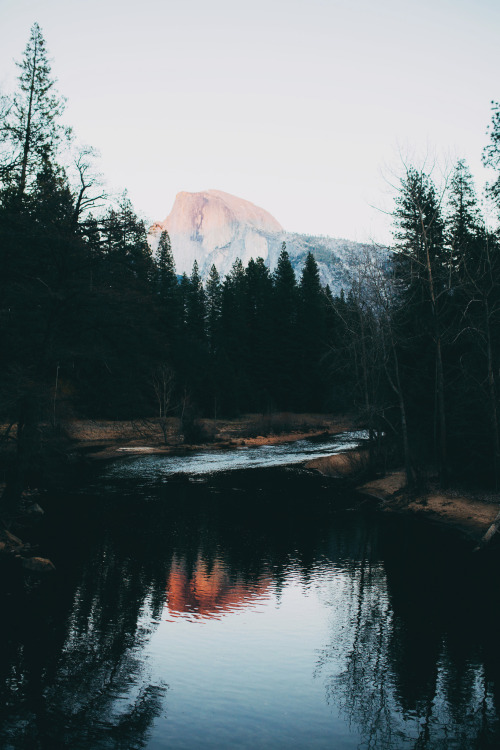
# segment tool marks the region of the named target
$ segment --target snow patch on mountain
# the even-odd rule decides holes
[[[171,212],[163,222],[158,222],[150,228],[149,239],[152,252],[156,251],[162,231],[168,230],[177,272],[190,274],[195,260],[198,264],[202,278],[206,279],[213,263],[222,277],[229,273],[235,261],[239,258],[245,267],[251,258],[261,257],[272,271],[275,267],[284,241],[296,274],[300,274],[308,252],[312,252],[318,264],[322,284],[329,284],[334,294],[350,287],[354,270],[363,256],[371,257],[380,252],[387,253],[370,245],[364,245],[347,240],[292,233],[287,233],[275,218],[265,210],[248,201],[218,190],[209,190],[196,193],[181,192],[177,195]]]

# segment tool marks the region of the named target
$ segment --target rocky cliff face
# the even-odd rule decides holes
[[[284,241],[297,276],[301,270],[308,252],[312,252],[318,264],[322,283],[329,284],[334,294],[350,287],[352,270],[362,255],[373,255],[380,251],[371,246],[363,245],[347,240],[287,233],[279,223],[266,211],[245,200],[218,190],[208,190],[197,193],[182,192],[177,195],[171,212],[163,222],[158,222],[151,227],[149,237],[152,250],[156,251],[161,233],[164,229],[168,231],[178,274],[191,273],[194,261],[198,262],[201,275],[205,280],[213,263],[223,279],[238,257],[245,267],[250,259],[262,257],[271,271],[275,266]]]
[[[155,249],[162,231],[166,229],[169,233],[178,274],[191,272],[194,260],[197,260],[202,276],[206,276],[214,263],[222,276],[228,273],[238,256],[245,266],[251,258],[263,257],[267,261],[269,257],[269,238],[278,242],[283,230],[280,224],[266,211],[247,201],[217,190],[208,190],[200,193],[182,192],[178,194],[171,212],[164,222],[155,224],[151,229],[150,235],[152,248]]]

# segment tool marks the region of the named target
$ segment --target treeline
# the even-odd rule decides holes
[[[196,416],[231,416],[250,411],[357,411],[369,430],[373,466],[404,462],[409,483],[414,483],[434,466],[444,484],[453,475],[498,484],[500,473],[498,381],[500,374],[500,236],[485,225],[470,173],[460,161],[441,195],[425,172],[408,167],[401,180],[394,213],[394,246],[381,267],[373,256],[360,257],[349,291],[337,297],[321,286],[316,262],[310,254],[298,280],[284,246],[273,273],[261,259],[251,260],[245,269],[239,260],[222,280],[213,266],[205,285],[195,264],[190,276],[177,277],[168,235],[164,232],[154,258],[147,243],[147,230],[126,196],[111,204],[100,187],[90,149],[75,150],[69,132],[60,124],[64,103],[55,90],[41,30],[35,24],[21,62],[18,89],[12,98],[1,98],[0,157],[0,420],[4,425],[3,446],[15,435],[16,455],[8,479],[14,495],[26,485],[28,476],[43,470],[49,430],[55,435],[61,420],[79,417],[126,419],[180,417],[186,439],[192,439]],[[485,162],[500,173],[500,108],[496,104]],[[500,209],[500,177],[490,188],[490,200]],[[74,151],[72,163],[62,154]]]
[[[157,256],[151,256],[145,224],[139,219],[126,195],[113,203],[103,194],[90,149],[75,149],[71,133],[60,124],[65,101],[57,94],[40,28],[35,23],[19,69],[18,89],[12,97],[1,98],[0,157],[0,422],[5,425],[2,440],[5,447],[15,435],[16,458],[8,483],[18,495],[30,477],[43,469],[48,444],[63,420],[80,417],[120,419],[179,416],[187,439],[197,416],[229,416],[252,410],[319,410],[327,407],[330,394],[325,369],[321,366],[333,324],[331,300],[320,284],[318,270],[312,254],[308,257],[300,279],[296,278],[284,246],[275,273],[271,273],[261,259],[251,260],[245,269],[238,261],[225,279],[220,279],[214,267],[204,286],[196,263],[190,276],[177,277],[167,233],[162,235]]]
[[[394,213],[394,239],[388,273],[367,264],[360,264],[359,278],[354,285],[343,317],[344,331],[352,334],[350,349],[344,349],[350,371],[357,373],[358,402],[363,408],[366,422],[371,431],[373,457],[380,446],[379,460],[405,463],[408,484],[415,484],[434,469],[443,485],[453,478],[498,486],[500,475],[500,447],[498,385],[500,361],[500,234],[486,226],[469,169],[460,160],[440,194],[428,174],[409,166],[401,180]],[[485,164],[498,170],[500,137],[499,105],[495,105],[490,147],[484,152]],[[499,180],[489,188],[490,199],[500,208]]]
[[[40,420],[48,409],[51,422],[67,416],[120,419],[172,416],[195,411],[201,416],[231,416],[247,411],[298,410],[322,410],[328,402],[328,383],[321,366],[332,321],[331,300],[320,284],[318,267],[310,254],[298,282],[284,247],[276,269],[272,274],[261,259],[251,260],[245,269],[239,260],[223,281],[214,266],[204,286],[195,261],[191,276],[177,277],[167,232],[162,233],[157,257],[151,256],[145,228],[126,198],[99,218],[88,216],[75,220],[75,201],[64,174],[47,160],[21,200],[16,186],[4,188],[0,196],[2,316],[0,324],[5,358],[1,376],[4,419],[18,422],[21,403]]]
[[[245,269],[238,259],[229,274],[222,281],[214,265],[205,286],[201,281],[196,261],[190,278],[185,274],[177,280],[168,234],[164,232],[161,237],[156,262],[156,287],[152,297],[156,298],[158,338],[163,340],[162,354],[165,359],[154,377],[177,383],[177,393],[172,402],[183,403],[183,394],[208,416],[228,416],[250,411],[268,412],[273,410],[316,411],[324,409],[330,396],[328,380],[321,362],[332,334],[331,295],[321,287],[316,261],[309,253],[298,283],[284,244],[274,273],[270,272],[261,258],[251,259]]]

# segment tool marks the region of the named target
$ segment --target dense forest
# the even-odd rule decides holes
[[[486,227],[468,168],[462,160],[439,191],[426,171],[405,165],[394,202],[394,242],[383,265],[370,256],[361,257],[350,288],[337,297],[321,286],[315,259],[309,255],[299,279],[295,276],[285,246],[272,273],[261,258],[236,264],[223,280],[214,267],[203,285],[196,262],[190,275],[177,276],[168,234],[164,231],[155,257],[149,249],[146,224],[138,218],[126,194],[116,201],[104,195],[91,148],[77,148],[72,132],[63,126],[64,99],[57,93],[40,27],[35,24],[20,64],[17,92],[0,100],[0,326],[2,361],[0,372],[0,418],[3,446],[16,445],[8,469],[4,505],[14,502],[35,471],[40,474],[45,455],[61,436],[63,422],[76,418],[130,419],[180,417],[186,441],[196,439],[197,417],[233,416],[246,412],[298,411],[355,412],[370,431],[373,464],[404,463],[409,483],[415,483],[431,465],[445,484],[453,477],[497,486],[500,474],[500,442],[497,383],[500,373],[500,235]],[[500,174],[500,105],[494,104],[490,141],[484,152],[484,163]],[[500,210],[500,176],[489,188],[489,200]]]

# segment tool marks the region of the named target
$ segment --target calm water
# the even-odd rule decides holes
[[[0,625],[0,748],[54,749],[329,748],[496,748],[500,746],[498,715],[500,692],[498,565],[493,558],[482,564],[462,546],[433,531],[355,511],[353,498],[337,490],[333,482],[295,467],[227,470],[227,453],[225,470],[202,474],[166,466],[169,459],[144,457],[113,464],[97,476],[87,477],[72,493],[45,499],[49,514],[56,513],[61,525],[48,524],[41,542],[58,567],[57,575],[22,594],[3,592]]]

